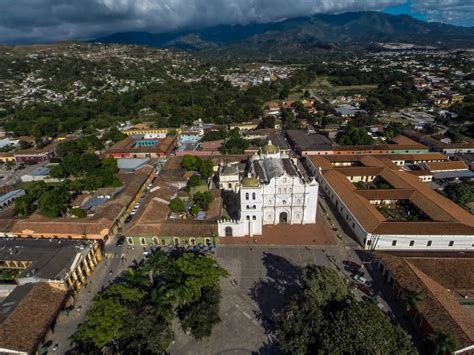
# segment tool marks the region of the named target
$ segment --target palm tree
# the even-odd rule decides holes
[[[414,310],[419,311],[419,307],[422,300],[423,301],[424,297],[422,293],[417,291],[411,290],[405,290],[402,295],[401,297],[407,304],[407,310],[409,310],[413,309]]]
[[[445,355],[454,353],[456,349],[456,339],[451,333],[447,333],[440,330],[438,330],[428,335],[427,340],[429,346],[432,354],[439,355]]]
[[[144,288],[148,286],[149,285],[148,280],[141,272],[130,267],[121,275],[121,279],[129,285],[133,287]]]

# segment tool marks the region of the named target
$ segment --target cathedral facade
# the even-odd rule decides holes
[[[276,225],[281,223],[290,224],[305,224],[316,223],[316,216],[318,192],[319,185],[314,178],[307,177],[295,158],[282,154],[276,146],[272,145],[271,141],[256,154],[250,157],[245,165],[244,171],[239,174],[236,170],[224,167],[218,171],[223,172],[220,175],[221,187],[229,186],[223,181],[240,181],[236,184],[232,184],[232,190],[237,193],[240,206],[238,219],[222,219],[218,221],[219,236],[233,236],[237,237],[262,235],[263,225]],[[224,173],[233,171],[234,175],[230,176]]]

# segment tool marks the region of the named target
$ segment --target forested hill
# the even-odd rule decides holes
[[[335,15],[316,15],[309,17],[294,18],[279,22],[263,24],[235,25],[222,25],[196,30],[156,34],[144,32],[132,32],[116,33],[109,36],[92,40],[105,43],[144,44],[159,47],[171,47],[221,53],[230,52],[257,52],[269,54],[282,55],[289,53],[322,51],[343,48],[366,48],[381,42],[411,43],[421,45],[453,48],[474,46],[474,28],[460,27],[438,23],[430,23],[418,20],[406,15],[393,15],[377,12],[352,12]]]

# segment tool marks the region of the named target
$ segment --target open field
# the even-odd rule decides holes
[[[319,96],[317,95],[333,96],[340,95],[344,93],[363,93],[377,88],[377,85],[357,85],[335,86],[329,81],[327,76],[319,76],[311,83],[305,87],[298,87],[294,90],[292,92],[289,97],[290,100],[296,100],[300,99],[304,92],[308,90],[314,95]]]

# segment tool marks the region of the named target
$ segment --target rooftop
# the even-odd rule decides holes
[[[287,133],[288,139],[296,146],[298,150],[302,151],[309,150],[329,150],[333,148],[334,144],[329,138],[324,135],[318,134],[309,134],[302,130],[288,130]]]
[[[0,239],[0,265],[6,261],[24,261],[29,262],[29,266],[19,274],[17,278],[25,278],[44,281],[53,280],[62,280],[67,278],[69,272],[73,267],[76,255],[87,253],[92,246],[92,242],[88,241],[78,241],[59,239],[48,240],[44,239],[1,238]]]
[[[175,182],[180,181],[185,184],[186,179],[182,177],[185,171],[181,166],[182,157],[174,157],[169,159],[162,169],[142,204],[143,206],[124,230],[124,234],[128,236],[167,236],[186,237],[211,236],[217,234],[217,221],[220,216],[222,201],[219,190],[208,190],[214,195],[214,199],[206,213],[206,218],[202,220],[186,219],[188,220],[174,219],[169,219],[170,210],[168,206],[170,200],[177,196],[181,186]]]
[[[35,353],[38,346],[47,333],[64,303],[67,292],[53,288],[45,283],[38,283],[36,284],[28,284],[15,288],[11,294],[4,300],[0,306],[0,347],[7,350],[29,353]]]
[[[373,156],[366,156],[358,160],[360,166],[352,167],[336,167],[331,164],[329,156],[313,156],[309,158],[316,167],[320,167],[324,178],[351,211],[354,216],[368,233],[379,234],[408,235],[440,235],[444,234],[459,235],[474,235],[474,216],[450,200],[441,195],[420,181],[418,177],[400,169],[392,163],[387,163],[386,159]],[[370,201],[383,199],[394,200],[401,200],[405,199],[415,206],[431,219],[431,221],[410,222],[406,221],[388,221]],[[360,190],[347,178],[353,176],[379,177],[388,183],[393,188],[387,191],[382,189]]]
[[[424,298],[420,303],[420,312],[433,329],[438,329],[448,332],[453,333],[457,340],[459,349],[474,344],[474,317],[467,309],[463,307],[453,295],[452,289],[474,289],[474,274],[465,271],[474,269],[474,257],[440,257],[400,256],[384,253],[375,254],[389,269],[401,288],[422,293]]]
[[[133,158],[131,159],[117,159],[117,165],[119,169],[130,170],[136,170],[140,168],[149,162],[150,158]]]

